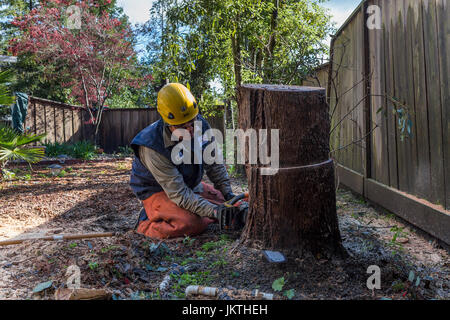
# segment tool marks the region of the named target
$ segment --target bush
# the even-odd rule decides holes
[[[42,140],[46,135],[23,134],[16,131],[12,128],[0,125],[0,180],[5,173],[6,175],[5,167],[8,162],[14,160],[21,160],[30,163],[35,163],[41,160],[44,156],[44,152],[43,148],[34,148],[29,146],[29,145]]]
[[[96,146],[91,143],[92,142],[86,141],[81,141],[73,144],[61,143],[47,143],[43,145],[46,147],[46,157],[56,157],[60,155],[66,155],[73,158],[88,160],[95,158],[96,154]]]

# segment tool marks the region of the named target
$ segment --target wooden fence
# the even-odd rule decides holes
[[[92,132],[91,129],[84,125],[84,122],[88,120],[87,112],[81,107],[57,102],[30,96],[27,114],[24,125],[24,130],[37,134],[46,134],[46,142],[54,143],[57,142],[61,143],[68,142],[72,143],[77,141],[88,140]]]
[[[104,111],[101,125],[99,131],[99,137],[100,145],[108,154],[118,150],[121,147],[129,146],[131,141],[139,132],[150,124],[160,119],[160,117],[156,109],[112,109]]]
[[[143,129],[150,124],[160,119],[160,117],[156,109],[111,109],[104,112],[99,134],[100,138],[100,144],[106,153],[110,153],[117,150],[121,147],[129,146],[132,139]],[[212,128],[220,129],[223,133],[224,123],[223,125],[224,117],[211,117],[207,118]],[[217,106],[218,110],[224,106]]]
[[[30,97],[27,115],[24,126],[26,131],[38,134],[47,133],[46,142],[71,143],[84,140],[93,140],[94,127],[89,124],[89,115],[85,108],[61,103],[35,97]],[[111,109],[103,111],[102,120],[99,129],[99,145],[106,153],[111,153],[119,150],[119,147],[124,147],[129,146],[132,140],[142,129],[161,118],[155,109],[141,108],[143,109]],[[223,131],[224,126],[222,117],[207,118],[212,127]],[[223,108],[223,106],[217,106],[218,109]]]
[[[314,84],[327,87],[332,120],[331,149],[338,164],[340,181],[375,202],[391,210],[412,223],[450,244],[450,129],[449,125],[450,115],[449,64],[450,36],[449,5],[447,0],[367,0],[362,2],[332,39],[329,68],[320,68],[305,81],[305,85]],[[373,8],[380,8],[381,28],[368,28],[367,23],[375,18]]]

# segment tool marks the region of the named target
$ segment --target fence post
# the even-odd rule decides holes
[[[331,105],[329,104],[331,103],[331,99],[332,85],[331,83],[333,78],[332,71],[333,73],[334,52],[334,44],[335,40],[334,36],[332,36],[330,44],[330,55],[328,71],[328,77],[327,92],[326,96],[327,100],[327,103],[330,109]],[[332,119],[329,120],[332,121]]]
[[[371,88],[370,73],[371,75],[370,55],[369,30],[366,25],[369,17],[367,11],[369,1],[365,0],[362,6],[361,5],[363,20],[362,26],[363,30],[363,42],[362,53],[364,58],[363,63],[364,91],[364,95],[365,99],[364,104],[365,132],[365,147],[366,145],[365,154],[365,168],[364,172],[365,178],[371,178],[372,176],[371,166],[372,162],[372,145],[371,143],[372,139],[371,128],[372,124],[371,113]],[[366,190],[364,190],[364,196],[366,196]]]

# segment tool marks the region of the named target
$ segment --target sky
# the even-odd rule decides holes
[[[153,0],[118,0],[118,5],[122,7],[130,19],[131,23],[142,23],[146,22],[149,18],[149,11],[151,7]],[[337,27],[343,24],[347,18],[359,4],[361,0],[330,0],[321,5],[330,9],[330,12],[333,16],[333,21],[337,23]]]
[[[131,24],[142,23],[148,21],[150,14],[149,12],[152,5],[153,0],[118,0],[117,4],[123,8],[125,14],[129,17]],[[332,16],[332,22],[335,22],[338,29],[341,26],[359,4],[362,0],[328,0],[321,5],[329,9]],[[138,57],[143,57],[145,50],[145,42],[138,41],[138,42],[135,48],[138,52]],[[325,39],[325,43],[329,44],[331,40],[330,36]]]
[[[337,29],[343,24],[353,11],[354,11],[361,1],[359,0],[330,0],[322,5],[330,9],[330,12],[333,17],[332,21],[337,23]]]

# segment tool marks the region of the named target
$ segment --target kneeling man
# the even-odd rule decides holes
[[[144,129],[134,138],[131,144],[135,154],[132,170],[130,184],[134,194],[144,203],[140,214],[137,231],[149,237],[163,239],[186,236],[192,236],[202,233],[209,224],[218,221],[222,227],[232,222],[239,213],[239,208],[226,206],[222,203],[234,197],[226,169],[223,164],[207,164],[202,161],[194,161],[194,123],[201,124],[202,136],[210,127],[209,123],[200,115],[196,101],[190,91],[183,84],[171,83],[166,85],[158,92],[157,103],[157,110],[162,118]],[[190,150],[191,154],[182,154],[183,158],[190,157],[192,161],[183,161],[180,165],[176,159],[172,159],[172,149],[184,139],[189,140],[192,146]],[[201,182],[204,172],[213,183],[214,187],[205,183]],[[200,143],[202,151],[209,143]],[[190,134],[179,135],[183,131]]]

